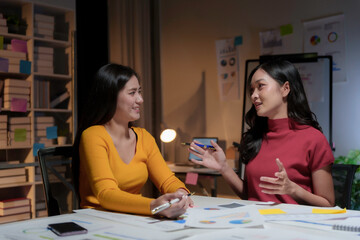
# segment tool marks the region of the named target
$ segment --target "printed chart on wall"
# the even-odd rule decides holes
[[[316,52],[320,55],[331,55],[333,58],[333,82],[342,82],[346,81],[345,56],[345,43],[344,20],[344,15],[339,15],[311,21],[307,21],[303,23],[304,29],[304,52]]]
[[[293,28],[292,24],[288,24],[280,26],[280,28],[271,30],[265,31],[259,33],[260,41],[260,49],[261,55],[266,55],[285,54],[291,52],[291,36],[293,32]]]
[[[222,101],[232,100],[236,100],[240,98],[239,79],[239,51],[238,46],[242,44],[242,37],[238,35],[238,37],[216,41],[216,51],[218,71],[218,80],[219,84],[220,96]]]

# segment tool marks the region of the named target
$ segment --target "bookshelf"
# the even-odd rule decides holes
[[[72,145],[75,133],[74,82],[74,47],[75,13],[74,9],[66,8],[32,1],[16,0],[1,0],[0,5],[0,96],[1,100],[0,123],[0,202],[6,202],[9,206],[9,200],[16,199],[13,204],[29,199],[30,213],[25,215],[20,209],[29,209],[27,206],[20,206],[19,211],[2,211],[6,213],[17,212],[19,218],[0,215],[0,223],[5,222],[37,217],[46,216],[45,201],[36,152],[38,148],[58,145],[57,136],[66,136],[66,141],[61,145]],[[20,48],[26,49],[25,58],[15,59],[5,58],[9,51],[19,51],[19,44],[15,49],[15,43],[20,44]],[[1,28],[2,18],[6,18],[7,29]],[[13,19],[17,19],[18,26],[14,27]],[[7,72],[3,67],[8,63]]]

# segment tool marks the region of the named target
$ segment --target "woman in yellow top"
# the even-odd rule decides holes
[[[177,198],[181,199],[169,208],[158,213],[158,215],[173,218],[185,213],[186,209],[194,203],[187,197],[188,191],[185,186],[170,170],[164,160],[153,137],[145,129],[137,127],[130,127],[132,122],[140,118],[140,107],[143,102],[139,81],[136,73],[131,68],[115,64],[107,64],[99,69],[95,77],[95,81],[89,96],[92,102],[86,106],[88,109],[83,116],[75,142],[75,148],[78,152],[79,161],[74,161],[74,169],[78,169],[79,180],[78,184],[81,208],[95,208],[137,214],[150,215],[152,209],[173,199]],[[140,192],[149,177],[163,195],[155,199],[141,196]]]

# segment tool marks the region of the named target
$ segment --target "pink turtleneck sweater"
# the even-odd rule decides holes
[[[287,172],[289,179],[296,183],[309,192],[313,192],[311,173],[334,162],[334,158],[329,144],[325,136],[319,131],[311,126],[295,124],[295,129],[291,129],[289,123],[292,119],[284,119],[268,120],[268,124],[269,130],[262,142],[261,148],[257,156],[246,165],[247,191],[249,200],[265,201],[269,201],[285,203],[298,203],[288,195],[271,195],[262,193],[259,185],[261,176],[275,177],[274,174],[279,170],[275,160],[277,157],[282,162]]]

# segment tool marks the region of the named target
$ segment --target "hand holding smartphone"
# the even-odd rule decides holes
[[[50,224],[48,225],[48,229],[49,229],[57,235],[60,236],[68,236],[80,234],[85,234],[88,232],[87,229],[86,229],[79,225],[73,222],[64,222],[62,223]]]

